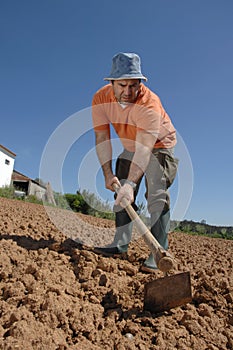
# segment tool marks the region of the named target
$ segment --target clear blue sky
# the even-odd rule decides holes
[[[42,153],[46,144],[54,132],[65,120],[79,111],[90,107],[93,93],[104,84],[103,79],[110,71],[112,56],[118,52],[136,52],[141,56],[143,73],[148,77],[148,86],[159,95],[178,132],[186,147],[192,163],[193,177],[187,192],[193,187],[191,200],[183,218],[196,221],[205,220],[210,224],[225,225],[233,225],[233,188],[232,184],[233,164],[232,154],[233,146],[233,23],[232,19],[233,7],[233,0],[153,0],[141,1],[117,0],[82,1],[74,0],[0,0],[0,98],[1,132],[0,143],[17,154],[15,165],[15,169],[34,179],[39,176],[39,170]],[[78,187],[77,175],[80,163],[87,152],[94,147],[93,131],[89,131],[72,145],[64,161],[63,178],[63,191],[74,193]],[[174,183],[174,198],[179,191]],[[99,187],[103,186],[99,173]],[[69,138],[69,135],[61,135],[61,138]]]

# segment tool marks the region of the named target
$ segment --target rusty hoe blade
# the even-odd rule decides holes
[[[145,285],[144,296],[144,309],[149,311],[152,313],[157,313],[165,311],[178,306],[181,306],[192,301],[192,297],[190,275],[189,271],[182,273],[176,274],[155,280],[150,282]]]

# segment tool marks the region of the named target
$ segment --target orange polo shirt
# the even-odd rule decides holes
[[[131,152],[135,152],[135,142],[137,133],[143,130],[156,136],[155,148],[171,148],[175,146],[176,142],[176,131],[158,96],[147,87],[141,83],[139,93],[136,102],[122,107],[117,101],[114,95],[111,83],[103,87],[95,93],[92,103],[92,114],[93,124],[95,132],[106,130],[110,130],[110,123],[113,126],[122,143],[124,148]]]

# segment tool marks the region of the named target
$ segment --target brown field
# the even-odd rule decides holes
[[[190,271],[191,276],[193,299],[191,303],[160,314],[155,314],[143,310],[144,284],[162,276],[160,270],[155,274],[140,273],[141,264],[148,254],[148,250],[141,238],[135,237],[130,246],[127,258],[107,258],[96,254],[91,250],[90,245],[100,245],[111,240],[114,233],[114,222],[73,213],[57,209],[48,208],[49,216],[43,206],[0,198],[0,282],[1,288],[0,311],[0,349],[7,350],[19,349],[24,350],[136,350],[172,350],[177,349],[218,350],[233,349],[233,241],[188,235],[183,233],[169,233],[170,251],[175,256],[177,263],[177,272]],[[77,244],[73,239],[85,244]]]

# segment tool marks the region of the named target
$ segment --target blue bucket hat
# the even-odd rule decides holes
[[[118,53],[113,57],[112,62],[112,68],[109,77],[104,78],[104,80],[108,80],[109,81],[113,80],[134,79],[141,79],[147,81],[146,77],[142,75],[141,70],[141,62],[140,58],[137,54],[133,53]]]

